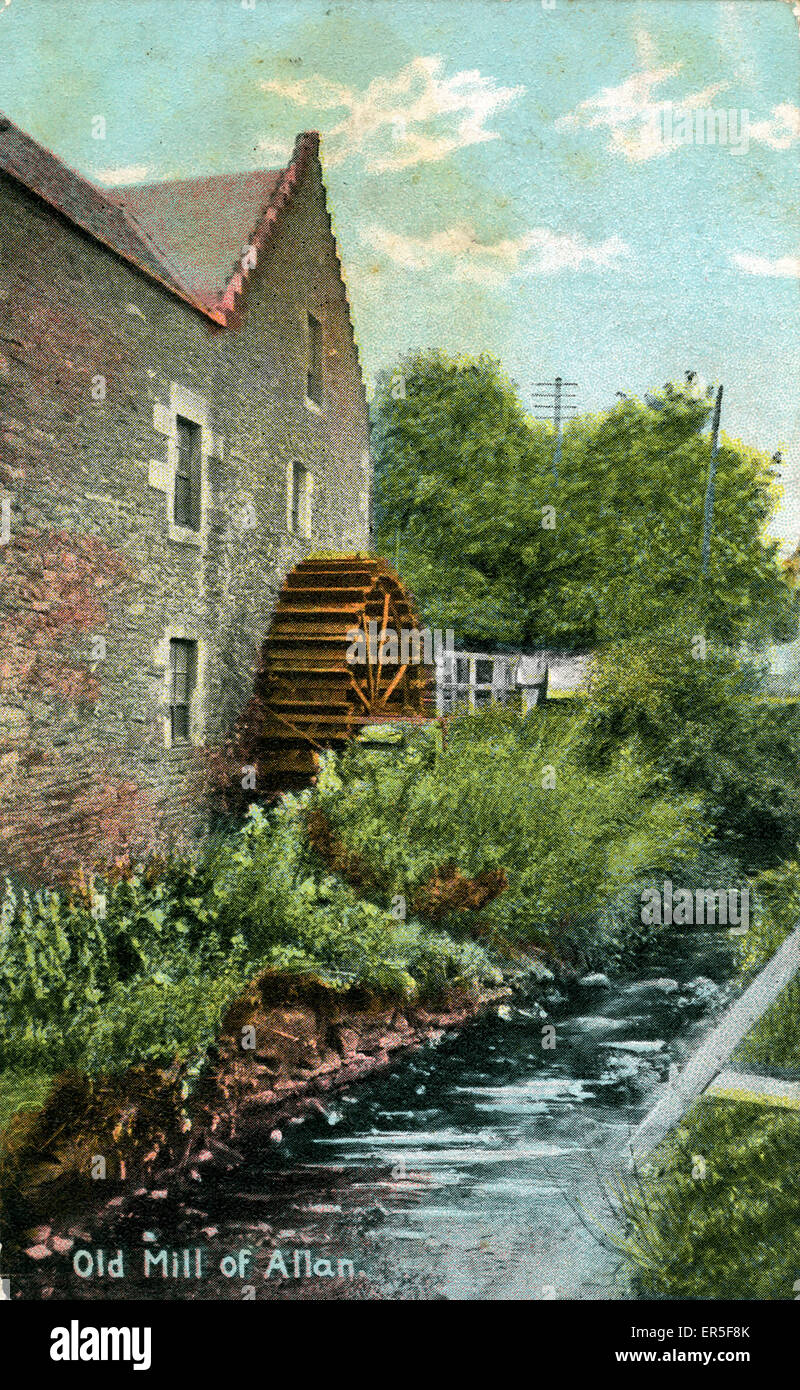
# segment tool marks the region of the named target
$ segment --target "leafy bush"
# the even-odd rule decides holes
[[[217,1033],[221,1016],[234,997],[247,983],[249,974],[233,967],[218,976],[204,975],[195,979],[187,975],[174,980],[158,973],[149,978],[114,985],[105,999],[86,1042],[82,1065],[90,1073],[122,1071],[133,1062],[169,1064],[177,1060],[195,1065],[201,1061]]]
[[[629,748],[634,759],[650,763],[655,774],[654,789],[662,794],[692,792],[703,796],[710,822],[720,840],[760,861],[788,853],[800,835],[800,780],[793,770],[800,765],[800,716],[794,706],[777,707],[758,700],[763,675],[760,668],[725,649],[709,644],[701,657],[696,634],[672,631],[608,648],[594,658],[582,745],[590,768],[606,769],[622,748]]]
[[[0,1059],[5,1067],[41,1066],[53,1071],[75,1060],[77,1041],[76,1025],[92,1016],[112,976],[105,933],[87,909],[71,907],[62,894],[46,888],[34,893],[6,882],[0,909]]]
[[[6,881],[0,909],[0,1067],[55,1072],[75,1065],[92,1073],[114,1071],[142,1061],[197,1063],[214,1036],[221,1013],[254,974],[267,967],[294,973],[311,972],[337,988],[357,984],[387,997],[437,996],[453,988],[474,989],[500,975],[480,946],[456,942],[411,920],[400,922],[384,907],[359,895],[341,879],[321,870],[305,836],[303,799],[288,797],[268,815],[254,806],[241,829],[214,842],[199,860],[177,859],[118,870],[89,882],[81,877],[67,889],[32,892]]]
[[[642,922],[642,890],[656,890],[662,893],[664,879],[647,874],[622,890],[602,907],[596,918],[587,961],[593,968],[620,971],[640,963],[657,943],[663,929],[659,922]],[[712,847],[701,849],[694,860],[681,864],[679,881],[673,885],[693,892],[697,889],[708,891],[740,889],[749,885],[735,858],[721,854]]]
[[[82,1062],[87,1041],[99,1025],[110,998],[118,998],[119,988],[156,977],[195,978],[219,972],[223,958],[231,954],[232,941],[223,943],[213,928],[214,884],[207,863],[199,869],[188,860],[155,863],[85,880],[82,876],[66,889],[45,888],[33,892],[6,879],[0,906],[0,1066],[26,1067],[43,1063],[52,1071]]]
[[[707,1099],[697,1103],[651,1161],[651,1171],[631,1184],[619,1182],[616,1189],[617,1212],[626,1230],[620,1243],[645,1293],[668,1298],[792,1299],[799,1275],[800,1205],[795,1159],[800,1139],[800,1114],[751,1102]],[[742,986],[761,970],[800,920],[800,862],[793,860],[758,877],[749,931],[739,939],[739,966]],[[731,1056],[735,1067],[794,1068],[800,1066],[800,985],[796,979],[785,988]],[[703,1156],[705,1176],[696,1176],[696,1156]]]
[[[449,723],[446,748],[432,756],[429,730],[406,736],[406,748],[376,757],[356,741],[340,754],[328,754],[308,804],[310,812],[322,814],[374,895],[388,906],[397,894],[413,905],[425,900],[422,890],[447,866],[475,884],[484,875],[502,871],[508,887],[479,910],[457,912],[438,918],[451,934],[478,927],[490,941],[537,944],[565,954],[585,955],[590,948],[593,916],[604,903],[643,874],[666,872],[695,855],[704,835],[698,819],[699,804],[690,798],[652,798],[652,775],[621,754],[600,774],[587,774],[576,754],[577,726],[561,720],[556,725],[534,711],[524,719],[506,709],[458,715]]]
[[[786,937],[800,922],[800,862],[791,859],[778,869],[762,873],[757,880],[757,911],[747,934],[741,938],[739,965],[743,983],[753,977],[770,959]],[[753,1027],[733,1055],[733,1060],[741,1066],[772,1067],[792,1069],[800,1067],[800,980],[795,976]]]
[[[397,921],[389,909],[361,896],[339,877],[320,871],[305,838],[304,818],[311,794],[305,793],[299,798],[287,797],[268,815],[253,807],[244,828],[217,859],[218,886],[225,899],[219,921],[225,936],[239,938],[250,959],[259,965],[301,972],[313,970],[329,982],[345,986],[356,982],[379,993],[404,997],[420,992],[429,994],[457,984],[475,987],[480,981],[497,979],[497,971],[483,951],[424,931],[418,923]]]
[[[179,858],[137,866],[119,865],[103,876],[33,893],[6,882],[0,913],[0,1066],[53,1073],[67,1067],[112,1071],[143,1060],[198,1060],[214,1034],[221,1010],[253,975],[266,968],[315,975],[337,989],[357,984],[387,998],[438,998],[455,989],[474,991],[501,978],[491,952],[535,944],[578,960],[594,960],[620,938],[611,917],[597,931],[596,914],[648,874],[665,874],[694,856],[704,836],[691,798],[651,797],[652,774],[622,752],[600,773],[586,773],[576,752],[580,722],[491,711],[457,717],[449,725],[447,747],[430,725],[404,736],[404,746],[360,743],[326,757],[316,786],[266,812],[254,806],[240,829],[214,840],[199,859]],[[637,930],[629,913],[630,939]]]

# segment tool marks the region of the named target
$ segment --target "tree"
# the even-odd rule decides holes
[[[671,383],[647,404],[627,397],[602,414],[578,417],[565,425],[558,481],[553,480],[553,427],[528,417],[512,382],[492,357],[454,359],[436,351],[411,355],[379,380],[373,414],[377,547],[391,562],[399,554],[401,568],[430,626],[453,627],[465,644],[591,646],[671,625],[704,632],[727,642],[788,634],[792,600],[778,565],[778,543],[764,534],[777,499],[774,465],[767,455],[723,435],[720,441],[710,568],[705,580],[701,574],[703,508],[709,456],[708,420],[713,406],[710,396]]]

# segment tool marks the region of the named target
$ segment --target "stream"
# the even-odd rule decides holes
[[[288,1130],[228,1170],[197,1172],[188,1192],[138,1193],[98,1226],[89,1219],[69,1230],[75,1246],[19,1273],[16,1290],[25,1298],[344,1298],[480,1300],[632,1298],[622,1260],[597,1227],[613,1228],[604,1186],[625,1164],[619,1155],[673,1062],[680,1067],[723,1002],[732,961],[727,933],[692,931],[667,939],[635,976],[575,984],[566,996],[553,989],[541,1005],[520,1000],[452,1038],[448,1036],[331,1103],[326,1114]],[[72,1267],[78,1250],[82,1273]]]

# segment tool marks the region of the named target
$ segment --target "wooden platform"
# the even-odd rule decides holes
[[[740,1101],[747,1101],[800,1110],[800,1082],[790,1082],[780,1077],[735,1071],[726,1069],[720,1072],[703,1093],[704,1096],[710,1096]]]

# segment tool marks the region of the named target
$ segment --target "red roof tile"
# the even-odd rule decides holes
[[[0,170],[21,183],[79,227],[222,326],[231,324],[251,266],[271,235],[279,213],[301,181],[310,162],[318,153],[319,137],[314,131],[297,136],[292,159],[286,168],[108,189],[100,188],[64,164],[0,113]],[[256,256],[241,257],[245,247],[255,247]]]

